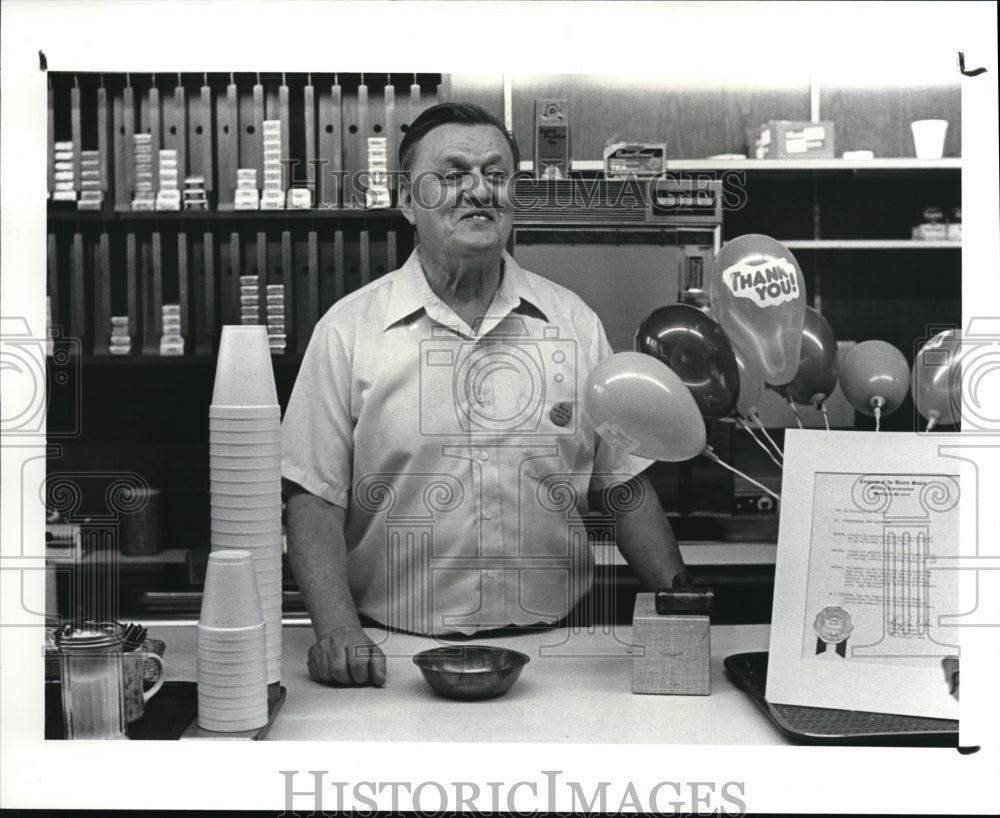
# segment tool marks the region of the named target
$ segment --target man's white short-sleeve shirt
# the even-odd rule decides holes
[[[558,621],[590,588],[593,565],[585,524],[588,491],[622,483],[650,464],[600,440],[581,409],[587,373],[612,352],[597,316],[574,292],[521,268],[504,252],[502,282],[484,318],[472,329],[430,290],[416,249],[403,266],[337,302],[316,324],[282,424],[282,475],[310,492],[346,510],[349,584],[359,612],[386,625],[420,633],[471,633],[488,628]]]

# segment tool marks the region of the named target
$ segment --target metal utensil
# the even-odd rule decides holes
[[[477,645],[457,645],[441,647],[421,652],[413,657],[413,661],[420,669],[425,679],[435,691],[446,697],[465,700],[478,700],[491,698],[504,694],[513,686],[529,659],[527,655],[511,649],[493,646]]]

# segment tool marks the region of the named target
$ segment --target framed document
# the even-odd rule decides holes
[[[959,656],[957,628],[941,624],[959,613],[959,582],[954,559],[959,554],[959,459],[939,452],[955,446],[959,435],[791,430],[786,435],[780,524],[766,694],[773,703],[951,719],[958,719],[958,705],[942,667],[944,658]]]

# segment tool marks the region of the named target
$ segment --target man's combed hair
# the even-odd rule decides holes
[[[500,120],[486,109],[476,104],[464,102],[446,102],[432,106],[421,113],[410,125],[399,147],[399,166],[402,171],[410,171],[420,141],[431,131],[440,126],[451,124],[470,125],[486,125],[494,127],[503,135],[512,151],[515,172],[519,169],[520,157],[518,145],[512,133],[508,131]]]

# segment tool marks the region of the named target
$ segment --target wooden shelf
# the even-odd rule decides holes
[[[737,159],[725,160],[699,159],[676,159],[667,161],[667,171],[696,170],[713,171],[736,170],[767,171],[861,171],[902,170],[913,171],[936,170],[961,170],[962,158],[945,158],[937,160],[927,160],[912,158],[877,158],[869,160],[848,160],[831,158],[826,159],[776,160]],[[589,172],[599,172],[604,170],[603,160],[572,160],[571,167],[572,171]],[[528,160],[520,162],[520,170],[533,171],[533,163]]]
[[[103,223],[111,222],[123,225],[133,224],[203,222],[270,222],[293,221],[298,222],[310,219],[352,219],[393,220],[402,218],[401,211],[397,208],[370,209],[324,208],[242,211],[223,211],[215,210],[193,211],[82,211],[49,207],[48,214],[49,222],[56,223]]]
[[[782,244],[790,249],[818,249],[873,250],[934,250],[945,249],[960,250],[962,245],[960,241],[939,241],[897,239],[881,240],[825,239],[816,240],[782,240]]]

